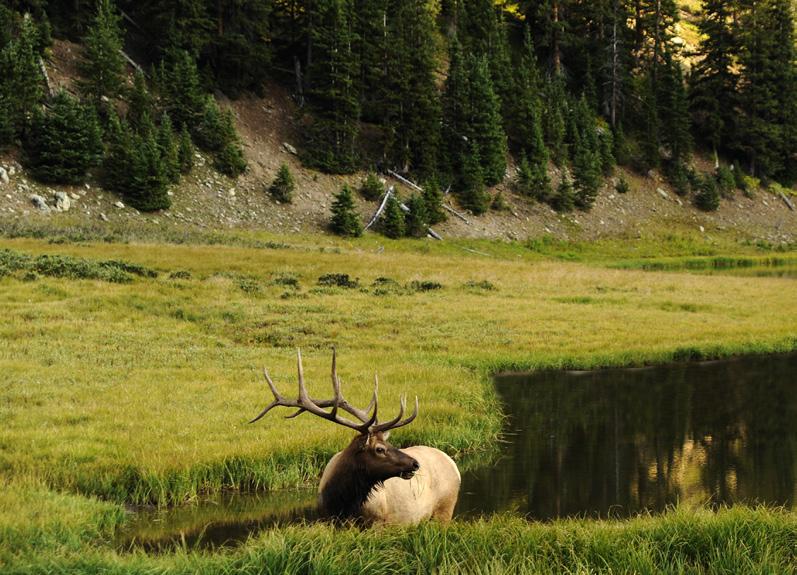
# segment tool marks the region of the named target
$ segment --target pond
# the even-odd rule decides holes
[[[674,364],[640,369],[610,369],[586,372],[554,371],[525,375],[503,375],[496,378],[496,388],[508,415],[501,450],[491,464],[465,473],[455,516],[465,519],[508,510],[540,521],[561,517],[622,517],[645,511],[657,513],[672,505],[766,504],[795,509],[797,492],[797,354]],[[315,489],[244,495],[224,495],[201,504],[158,511],[140,511],[122,535],[121,547],[140,546],[152,550],[181,546],[208,547],[237,544],[252,533],[278,524],[315,519]]]

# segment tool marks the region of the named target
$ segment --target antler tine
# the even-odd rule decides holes
[[[372,431],[376,432],[379,431],[385,431],[398,428],[406,425],[412,422],[417,417],[419,404],[417,395],[415,398],[415,404],[413,413],[409,417],[402,421],[401,418],[403,416],[406,406],[406,396],[402,396],[400,404],[400,411],[398,416],[394,420],[375,426]]]
[[[269,375],[267,370],[264,367],[263,374],[271,391],[274,396],[274,401],[271,403],[253,419],[248,422],[253,424],[264,416],[273,408],[284,404],[284,399],[279,393]]]

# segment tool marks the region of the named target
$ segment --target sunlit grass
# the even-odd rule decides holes
[[[354,401],[366,404],[375,371],[380,375],[383,414],[397,408],[400,393],[420,396],[421,414],[417,422],[395,435],[400,444],[427,442],[453,453],[487,448],[501,426],[488,374],[496,370],[637,364],[744,352],[792,349],[797,338],[797,292],[779,279],[723,278],[621,270],[547,260],[521,245],[496,246],[505,255],[489,258],[448,247],[446,253],[416,253],[419,244],[401,243],[377,251],[360,244],[321,250],[305,238],[300,249],[264,249],[224,246],[121,244],[51,244],[32,239],[0,240],[0,245],[21,252],[63,254],[99,260],[121,260],[161,271],[156,279],[137,278],[128,284],[46,277],[24,282],[18,274],[0,279],[3,392],[0,467],[5,475],[31,475],[55,487],[129,502],[179,502],[223,488],[271,488],[314,483],[327,458],[347,441],[349,432],[307,416],[286,422],[275,412],[254,425],[245,423],[270,399],[258,371],[267,365],[279,386],[288,393],[295,389],[295,348],[302,347],[312,394],[329,395],[330,347],[338,347],[345,393]],[[342,272],[360,280],[356,289],[318,287],[319,275]],[[443,289],[418,292],[409,287],[413,281],[439,282]],[[397,289],[380,291],[372,282],[381,276],[395,280]],[[288,275],[298,281],[298,290],[284,283]],[[590,249],[584,246],[581,258],[590,262]],[[170,278],[179,269],[187,279]],[[547,243],[544,249],[566,249]]]

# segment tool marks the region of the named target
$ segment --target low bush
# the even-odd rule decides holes
[[[348,274],[330,273],[322,275],[318,279],[318,285],[328,287],[338,287],[352,289],[359,287],[359,280],[356,278],[352,279]]]

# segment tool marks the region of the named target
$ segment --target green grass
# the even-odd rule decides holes
[[[353,241],[299,235],[286,244],[266,235],[219,234],[212,241],[190,236],[189,243],[149,237],[113,242],[73,237],[50,241],[33,237],[0,238],[5,267],[0,277],[0,398],[0,571],[5,572],[283,572],[396,572],[479,570],[486,572],[558,571],[683,572],[733,572],[733,565],[748,565],[750,572],[784,572],[794,561],[795,514],[741,509],[715,514],[678,511],[663,518],[625,522],[559,522],[543,526],[507,517],[482,522],[361,533],[322,526],[283,528],[263,534],[237,551],[214,554],[184,552],[157,558],[113,553],[108,542],[125,517],[117,503],[179,503],[224,489],[261,489],[314,484],[324,463],[348,440],[349,432],[307,416],[287,421],[273,413],[254,426],[246,423],[270,399],[259,372],[266,365],[282,390],[295,389],[295,347],[302,347],[312,395],[329,395],[330,346],[337,345],[344,390],[351,401],[367,403],[374,371],[379,372],[382,413],[396,410],[400,393],[420,396],[419,420],[393,436],[400,445],[426,442],[467,460],[469,453],[489,452],[502,422],[489,376],[496,371],[634,365],[753,352],[787,351],[797,347],[797,292],[789,280],[643,271],[637,263],[661,259],[774,257],[769,250],[720,236],[711,242],[690,235],[566,244],[546,238],[528,245],[471,241],[436,243],[369,238]],[[122,283],[94,273],[110,266],[126,276]],[[348,274],[350,282],[318,281],[329,274]]]

